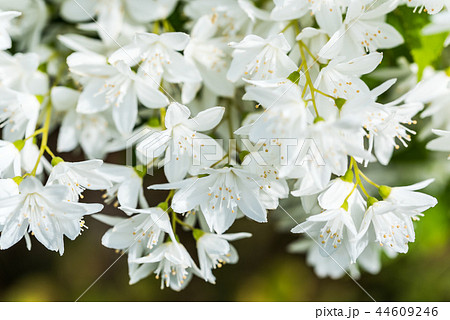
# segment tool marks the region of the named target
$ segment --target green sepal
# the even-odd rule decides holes
[[[147,125],[153,128],[156,128],[161,126],[161,122],[160,121],[158,118],[151,118],[147,121]]]
[[[65,161],[60,157],[56,157],[52,159],[51,164],[54,167],[60,163]]]
[[[203,230],[199,229],[194,229],[192,232],[194,238],[197,242],[205,233]]]
[[[352,169],[348,169],[344,176],[341,177],[341,181],[342,180],[346,182],[352,183],[354,178],[354,174]]]
[[[42,105],[42,104],[44,101],[45,97],[41,95],[36,95],[36,98],[41,105]]]
[[[290,75],[289,75],[287,79],[294,83],[298,85],[300,78],[300,73],[297,71],[292,72]]]
[[[162,209],[162,210],[167,211],[168,209],[168,203],[166,202],[162,202],[160,203],[156,206]]]
[[[349,208],[348,202],[349,201],[345,200],[341,207],[342,208],[346,211],[348,211],[348,206]]]
[[[384,186],[384,185],[379,187],[379,193],[383,200],[384,199],[385,199],[390,195],[392,188],[388,186]]]
[[[337,98],[336,100],[335,98],[335,103],[338,109],[341,110],[343,106],[346,102],[348,100],[341,98]]]
[[[13,144],[17,149],[18,151],[19,149],[19,152],[23,149],[25,145],[25,141],[23,140],[18,140],[13,143]]]
[[[249,153],[250,155],[250,152],[246,150],[244,150],[240,152],[239,157],[239,158],[242,163],[244,159]]]
[[[319,116],[314,119],[314,124],[322,121],[324,121],[326,120],[322,117]]]
[[[11,179],[18,185],[20,185],[20,183],[24,180],[23,177],[19,176],[17,176]]]
[[[144,165],[138,165],[133,168],[137,175],[141,178],[145,177],[145,176],[147,172],[147,167]]]
[[[370,208],[374,203],[379,202],[377,201],[379,200],[374,197],[368,197],[367,202],[367,208]]]

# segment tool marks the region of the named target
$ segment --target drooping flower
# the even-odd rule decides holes
[[[48,185],[57,184],[68,186],[70,188],[71,194],[70,200],[75,202],[79,200],[79,198],[83,198],[82,194],[85,189],[92,190],[105,190],[112,187],[112,183],[97,171],[102,165],[104,161],[98,160],[92,160],[77,162],[66,162],[61,160],[60,162],[56,162],[50,174],[48,181]]]
[[[134,261],[136,263],[148,264],[151,269],[151,272],[155,273],[157,279],[161,279],[161,289],[168,287],[176,291],[182,290],[188,283],[191,279],[194,272],[198,273],[198,268],[183,245],[176,242],[171,241],[160,245],[157,247],[147,255]]]
[[[344,56],[349,59],[361,56],[368,52],[373,52],[379,49],[386,49],[395,47],[403,43],[403,38],[397,30],[387,23],[380,21],[386,14],[394,10],[397,6],[397,2],[385,2],[378,6],[364,4],[362,0],[356,0],[350,2],[346,15],[346,17],[341,26],[332,36],[328,43],[323,47],[319,53],[320,57],[331,59],[338,56]]]
[[[242,77],[254,80],[261,80],[279,78],[285,78],[294,71],[297,70],[297,66],[287,55],[291,48],[283,34],[279,34],[265,39],[255,35],[248,35],[240,43],[230,43],[230,47],[234,48],[232,63],[228,71],[227,77],[230,81],[235,82],[241,79]]]
[[[150,186],[149,189],[162,190],[180,189],[174,195],[172,203],[172,207],[175,212],[184,213],[192,210],[199,205],[211,231],[215,231],[220,234],[224,233],[234,222],[239,212],[253,220],[260,222],[267,222],[267,213],[260,198],[260,192],[262,185],[258,183],[259,177],[244,170],[239,168],[229,167],[231,168],[211,169],[206,169],[200,172],[208,175],[201,178],[190,178],[179,182]]]
[[[11,44],[11,39],[8,33],[8,30],[10,25],[10,21],[15,18],[21,15],[21,13],[16,11],[8,11],[4,12],[0,11],[0,50],[6,50],[11,48],[12,42]]]
[[[219,155],[219,159],[209,160],[205,156],[205,148],[213,148],[212,152],[216,154],[221,154],[221,147],[217,142],[208,136],[199,132],[213,129],[219,123],[223,116],[225,108],[221,107],[214,107],[201,112],[196,116],[190,119],[191,111],[185,106],[178,103],[171,103],[168,108],[165,119],[166,130],[159,132],[154,132],[137,145],[137,151],[143,156],[148,159],[156,158],[165,153],[165,157],[164,172],[169,182],[181,181],[191,169],[195,166],[198,170],[213,164],[223,156]]]
[[[110,56],[109,61],[111,64],[115,64],[119,61],[124,61],[127,65],[132,66],[139,64],[139,70],[138,75],[151,79],[148,83],[153,83],[153,87],[158,89],[160,84],[163,79],[170,83],[199,83],[201,80],[201,76],[193,65],[179,52],[185,49],[190,39],[187,34],[179,32],[172,32],[159,35],[151,33],[138,33],[131,44],[125,46],[114,53]]]
[[[215,278],[212,272],[212,269],[220,268],[226,264],[235,264],[238,260],[238,255],[236,249],[227,241],[232,241],[241,239],[251,237],[251,233],[242,233],[218,235],[210,233],[203,233],[197,240],[197,248],[200,266],[201,275],[207,282],[215,283]],[[201,233],[203,231],[197,230]]]
[[[415,7],[414,11],[418,11],[420,13],[423,11],[433,15],[439,13],[446,5],[449,9],[450,7],[450,1],[446,0],[408,0],[404,2],[411,7]]]
[[[91,114],[100,112],[108,109],[112,109],[113,118],[117,128],[122,134],[130,133],[134,127],[137,119],[138,107],[138,100],[145,106],[149,108],[160,108],[168,105],[168,100],[166,96],[156,88],[152,80],[136,73],[131,70],[131,68],[122,61],[118,61],[114,66],[107,64],[105,57],[92,53],[85,53],[77,52],[68,57],[67,62],[71,71],[76,74],[81,76],[85,83],[85,87],[79,98],[77,106],[77,112],[85,114]]]
[[[0,128],[2,128],[3,139],[13,142],[25,138],[26,135],[30,135],[34,132],[38,118],[40,105],[37,99],[34,95],[22,93],[12,90],[4,88],[0,88],[0,94],[2,98],[0,102]]]
[[[0,225],[4,226],[0,239],[0,246],[2,250],[8,249],[15,244],[28,233],[30,233],[35,236],[37,240],[50,250],[57,251],[62,255],[64,251],[63,237],[66,236],[73,241],[80,234],[84,225],[83,216],[101,211],[103,206],[99,204],[82,204],[69,201],[69,189],[65,186],[59,185],[45,186],[35,177],[29,176],[22,181],[19,186],[19,194],[6,198],[0,199]]]
[[[117,197],[116,207],[120,204],[120,206],[131,208],[136,208],[138,204],[145,208],[149,206],[148,205],[143,192],[143,178],[146,173],[145,171],[130,167],[106,163],[101,166],[97,171],[113,184],[112,186],[106,190],[104,197],[108,203],[112,202]]]
[[[385,245],[394,251],[400,253],[406,253],[408,250],[408,242],[415,242],[415,235],[413,221],[418,220],[420,216],[423,216],[423,212],[436,205],[438,201],[433,197],[417,191],[427,186],[434,180],[430,179],[410,186],[402,187],[392,187],[382,186],[379,193],[383,196],[383,201],[376,201],[367,211],[362,222],[358,237],[362,239],[360,248],[364,248],[368,243],[369,233],[375,232],[375,239],[381,246]]]
[[[429,142],[426,147],[430,150],[448,152],[450,151],[450,133],[449,131],[439,130],[433,130],[433,133],[439,136],[439,137]],[[449,160],[450,158],[450,154],[448,158]]]

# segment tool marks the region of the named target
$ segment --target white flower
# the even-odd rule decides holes
[[[9,11],[16,11],[21,13],[20,18],[11,20],[9,29],[7,30],[16,43],[16,49],[27,51],[36,51],[41,44],[41,34],[48,20],[48,9],[44,0],[18,0],[14,1],[6,0],[0,0],[0,10]]]
[[[307,1],[297,0],[274,0],[275,7],[273,9],[270,16],[273,20],[285,21],[290,20],[298,19],[305,15],[309,10],[309,5]]]
[[[0,88],[0,95],[2,98],[0,101],[0,128],[2,128],[3,138],[9,141],[14,141],[22,139],[27,135],[31,135],[35,129],[39,113],[40,105],[35,96],[29,94],[21,93],[5,88]]]
[[[48,91],[48,76],[38,70],[39,64],[40,64],[39,57],[36,53],[18,53],[12,56],[4,52],[0,52],[0,80],[3,86],[20,92],[33,94],[34,95],[45,95]]]
[[[72,152],[79,144],[87,157],[92,159],[103,158],[109,150],[109,144],[112,139],[120,136],[120,133],[116,130],[110,115],[104,113],[84,114],[76,112],[76,108],[80,94],[80,92],[66,87],[54,87],[51,92],[51,102],[56,112],[64,113],[58,137],[57,146],[57,152]]]
[[[144,264],[133,262],[137,259],[149,254],[155,245],[163,241],[166,233],[169,234],[170,238],[175,241],[174,235],[170,225],[170,221],[166,213],[160,208],[150,208],[139,210],[121,207],[120,209],[130,215],[137,212],[138,214],[126,219],[120,217],[97,214],[92,217],[113,227],[106,232],[102,239],[102,244],[106,247],[118,250],[126,250],[128,257],[129,275],[130,279],[129,284],[132,285],[149,276],[154,269],[151,264]]]
[[[409,92],[406,96],[406,103],[415,103],[420,102],[428,105],[421,115],[422,118],[431,117],[431,122],[427,131],[430,132],[432,128],[438,128],[444,130],[450,130],[450,113],[447,105],[450,103],[450,78],[444,71],[440,71],[433,74],[429,77],[418,83],[416,87]]]
[[[406,0],[408,1],[404,1],[407,5],[411,7],[415,7],[414,11],[418,10],[419,14],[420,12],[421,14],[422,10],[428,13],[433,15],[439,13],[446,5],[449,9],[450,7],[450,1],[448,0]]]
[[[359,98],[349,101],[343,106],[341,114],[357,116],[360,115],[364,129],[368,132],[367,137],[369,140],[369,151],[375,150],[375,154],[379,162],[384,165],[388,164],[392,156],[394,149],[399,149],[396,139],[402,143],[407,148],[407,142],[411,141],[411,135],[416,133],[404,125],[409,125],[418,123],[412,118],[423,109],[423,104],[419,102],[415,102],[403,103],[407,95],[400,98],[390,103],[383,105],[375,102],[378,96],[385,92],[395,81],[388,81],[373,90],[368,94]]]
[[[24,146],[24,142],[20,141],[13,143],[6,141],[0,140],[0,177],[4,177],[6,173],[12,172],[15,176],[21,176],[21,157],[20,152]]]
[[[204,16],[211,20],[214,25],[220,30],[222,36],[229,37],[233,37],[242,32],[246,32],[253,27],[257,19],[264,21],[269,20],[269,13],[256,7],[252,1],[244,0],[191,0],[186,5],[184,9],[186,15],[194,21]]]
[[[212,272],[212,269],[220,268],[226,264],[234,264],[238,262],[238,254],[236,250],[228,241],[232,241],[241,239],[251,237],[251,233],[242,233],[218,235],[209,233],[205,233],[197,239],[197,246],[200,268],[202,277],[208,282],[215,283],[215,278]]]
[[[296,65],[287,55],[291,48],[283,34],[279,34],[264,39],[256,35],[248,35],[240,43],[230,43],[230,46],[234,49],[232,62],[228,72],[227,77],[230,81],[235,82],[243,77],[255,80],[259,80],[279,78],[285,78],[291,73],[297,69]]]
[[[186,58],[192,62],[196,66],[202,77],[204,86],[205,86],[216,94],[221,96],[232,97],[234,93],[234,84],[228,80],[226,76],[231,62],[230,49],[227,44],[226,38],[214,37],[216,31],[213,22],[206,15],[197,21],[191,32],[191,39],[184,52]]]
[[[180,291],[185,287],[192,277],[193,271],[197,272],[198,269],[187,251],[182,244],[171,241],[160,245],[157,247],[146,256],[135,260],[136,263],[151,264],[149,266],[156,275],[157,279],[161,278],[161,289],[168,287],[176,291]]]
[[[342,25],[333,35],[327,44],[321,50],[319,54],[321,57],[330,59],[339,56],[346,56],[348,59],[364,55],[367,52],[373,52],[379,49],[385,49],[392,48],[403,43],[403,39],[399,32],[395,30],[392,26],[379,20],[385,16],[385,15],[395,9],[397,5],[396,1],[391,2],[389,1],[375,7],[364,5],[361,0],[356,0],[351,2],[347,11],[346,17]]]
[[[123,134],[131,132],[137,120],[138,104],[138,99],[145,106],[149,108],[160,108],[165,106],[169,103],[167,97],[156,88],[151,79],[143,77],[135,73],[122,61],[118,61],[114,66],[107,64],[106,59],[99,55],[92,53],[74,53],[66,59],[69,67],[72,72],[81,76],[86,81],[84,89],[79,98],[77,108],[77,112],[87,114],[91,114],[103,111],[107,109],[112,109],[113,118],[117,128]]]
[[[15,196],[19,194],[19,190],[18,185],[13,179],[0,179],[0,200],[9,198]],[[2,231],[4,226],[3,223],[0,223],[0,232]]]
[[[364,217],[359,234],[359,237],[363,239],[362,244],[362,249],[368,242],[368,233],[374,232],[376,241],[382,246],[386,245],[395,252],[404,253],[408,252],[408,243],[415,241],[415,234],[412,220],[418,220],[418,216],[423,216],[423,212],[436,205],[437,201],[434,197],[415,191],[424,188],[434,180],[430,179],[407,187],[391,187],[381,186],[380,193],[384,200],[375,202],[367,211]],[[369,227],[373,224],[373,232]]]
[[[439,151],[449,152],[450,150],[450,131],[438,130],[433,130],[433,133],[439,136],[439,138],[437,138],[431,141],[427,144],[426,148],[430,150]],[[449,160],[450,158],[450,154],[448,158]]]
[[[151,33],[138,33],[131,44],[125,46],[112,54],[108,61],[112,64],[116,64],[119,61],[124,61],[127,65],[132,66],[139,64],[139,74],[145,73],[145,76],[151,78],[155,88],[158,89],[159,85],[163,79],[171,83],[195,83],[201,81],[201,77],[197,70],[191,65],[179,51],[184,50],[189,42],[189,35],[179,32],[172,32],[159,35]]]
[[[119,204],[124,207],[132,208],[136,208],[139,203],[143,207],[148,207],[147,201],[146,201],[142,187],[143,181],[143,177],[146,173],[130,167],[105,163],[97,171],[113,184],[111,188],[107,189],[105,196],[107,202],[112,202],[116,196],[118,201],[115,205]]]
[[[11,39],[8,33],[8,30],[10,26],[10,21],[15,18],[21,15],[21,13],[16,11],[8,11],[4,12],[0,11],[0,50],[3,50],[10,49],[12,44]]]
[[[67,200],[69,196],[69,188],[59,185],[45,186],[37,179],[33,177],[28,177],[19,184],[19,194],[6,198],[0,199],[0,225],[4,225],[0,240],[0,246],[2,250],[7,249],[19,241],[26,233],[30,232],[45,246],[50,250],[57,251],[62,255],[64,251],[63,237],[64,235],[73,240],[79,235],[84,225],[83,216],[95,213],[101,211],[103,206],[99,204],[86,204],[74,203]]]
[[[347,158],[349,155],[360,159],[373,160],[373,156],[365,150],[362,141],[363,132],[355,127],[358,123],[354,117],[350,116],[342,116],[337,121],[320,121],[315,124],[310,126],[306,134],[307,138],[313,141],[323,160],[333,174],[341,176],[346,172],[348,162]],[[313,162],[320,164],[321,158],[315,158]],[[303,151],[300,148],[299,152]]]
[[[306,253],[306,260],[307,264],[313,267],[316,275],[321,278],[329,277],[333,279],[338,279],[345,275],[348,269],[353,278],[354,275],[353,266],[350,262],[350,257],[345,247],[343,246],[339,246],[332,256],[324,254],[322,246],[309,239],[302,239],[288,245],[288,251],[294,253]]]
[[[306,221],[293,228],[290,232],[297,233],[305,233],[315,241],[320,244],[323,256],[333,255],[341,245],[344,245],[352,261],[356,261],[357,257],[356,243],[357,241],[357,231],[355,221],[358,221],[358,216],[361,218],[365,210],[365,204],[358,190],[351,190],[348,192],[342,192],[337,195],[339,199],[326,199],[335,196],[335,188],[324,192],[319,199],[321,206],[325,203],[332,208],[326,210],[322,213],[314,215],[308,217]],[[351,183],[343,182],[349,186],[355,186]],[[340,191],[349,191],[344,188],[345,189]],[[345,200],[346,196],[349,199]],[[340,205],[338,203],[342,201]]]
[[[336,98],[342,98],[347,100],[361,94],[367,94],[369,90],[368,86],[359,78],[363,75],[372,72],[381,62],[383,55],[380,53],[373,53],[353,59],[349,61],[345,61],[341,58],[336,58],[330,61],[326,67],[322,68],[315,82],[314,87],[322,92],[326,93]],[[316,101],[319,113],[323,118],[336,118],[339,110],[337,109],[334,100],[333,100],[321,94],[316,94]]]
[[[85,189],[92,190],[104,190],[112,187],[112,183],[97,171],[102,165],[104,161],[98,160],[93,160],[77,162],[66,162],[62,160],[54,166],[51,172],[47,183],[48,185],[57,184],[68,186],[71,192],[71,201],[77,202],[80,198],[84,198],[82,194]]]
[[[220,234],[224,233],[233,223],[239,211],[249,218],[258,222],[267,222],[267,213],[260,198],[260,191],[262,186],[258,183],[259,177],[248,172],[242,169],[230,167],[231,168],[211,169],[206,169],[202,172],[209,175],[201,178],[190,178],[180,182],[149,186],[150,189],[162,190],[179,189],[175,194],[172,203],[172,207],[175,212],[184,213],[192,210],[199,205],[211,231],[215,231]]]
[[[301,135],[308,122],[312,122],[313,117],[306,108],[306,106],[302,98],[302,92],[300,87],[287,80],[274,80],[268,81],[250,81],[249,83],[255,85],[246,87],[246,93],[243,98],[245,100],[253,100],[257,102],[265,108],[262,113],[255,116],[256,119],[249,124],[237,130],[236,134],[247,134],[252,142],[256,142],[261,139],[295,138]]]
[[[137,151],[148,159],[159,157],[165,152],[165,163],[164,172],[169,182],[175,182],[183,179],[196,162],[199,169],[212,164],[218,160],[208,161],[205,156],[204,145],[215,149],[216,154],[222,149],[216,141],[200,132],[210,130],[217,126],[224,114],[225,108],[221,107],[216,107],[205,110],[201,112],[194,118],[190,118],[191,112],[187,107],[178,103],[171,103],[168,108],[165,119],[166,130],[159,132],[155,132],[138,144]]]
[[[103,40],[111,42],[117,39],[120,33],[126,28],[126,24],[137,23],[143,24],[148,22],[166,19],[172,12],[177,4],[178,0],[65,0],[61,8],[61,16],[69,22],[87,22],[95,18],[99,25],[98,32]]]
[[[176,241],[170,222],[168,214],[159,207],[143,209],[138,209],[124,207],[120,207],[120,209],[132,217],[122,220],[114,225],[114,227],[108,230],[102,238],[102,244],[109,248],[124,250],[138,243],[142,243],[149,249],[153,249],[167,233],[172,241]]]

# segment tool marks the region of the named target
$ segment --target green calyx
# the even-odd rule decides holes
[[[324,121],[326,120],[322,117],[319,116],[314,119],[314,124],[322,121]]]
[[[162,202],[160,203],[156,206],[162,209],[162,210],[167,211],[168,209],[168,203],[166,202]]]
[[[153,128],[156,128],[161,126],[160,120],[157,118],[150,118],[147,123],[147,125]]]
[[[192,232],[194,238],[197,242],[205,233],[203,230],[199,229],[194,229]]]
[[[20,185],[20,183],[24,180],[23,177],[19,176],[17,176],[11,179],[18,185]]]
[[[244,159],[250,152],[246,150],[244,150],[240,152],[239,157],[239,158],[242,163]]]
[[[336,100],[335,98],[335,103],[338,109],[341,110],[343,106],[346,102],[348,100],[341,98],[337,98]]]
[[[298,85],[300,78],[300,73],[297,71],[292,72],[290,75],[289,75],[287,79],[294,83]]]
[[[341,177],[341,181],[342,180],[346,182],[352,183],[353,182],[354,174],[352,170],[350,168],[345,174],[345,175]]]
[[[42,105],[42,104],[44,101],[45,97],[41,95],[36,95],[36,99],[38,100],[41,105]]]
[[[20,151],[24,148],[25,144],[25,141],[23,140],[18,140],[14,142],[13,145]]]
[[[54,167],[60,163],[65,161],[60,157],[54,157],[51,162],[51,165]]]
[[[377,201],[379,200],[374,197],[368,197],[367,202],[367,208],[371,207],[374,203],[379,202]]]
[[[342,208],[346,211],[348,211],[348,206],[349,208],[348,202],[349,201],[345,200],[341,207]]]
[[[391,187],[385,186],[384,185],[379,187],[379,193],[382,198],[382,199],[386,199],[390,194],[392,189]]]
[[[147,171],[147,167],[144,165],[138,165],[133,168],[137,175],[141,178],[142,178],[146,175]]]

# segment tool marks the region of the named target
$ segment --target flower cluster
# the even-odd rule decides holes
[[[410,12],[431,19],[423,34],[450,32],[448,1],[407,0],[385,1],[361,0],[316,1],[302,0],[187,0],[108,0],[21,0],[0,2],[0,159],[0,249],[8,249],[23,238],[31,249],[31,235],[50,250],[64,252],[64,235],[73,241],[86,228],[83,216],[90,215],[111,227],[102,238],[103,246],[128,254],[130,285],[152,274],[166,287],[181,291],[194,276],[215,284],[214,269],[239,261],[237,251],[229,242],[252,236],[248,232],[227,233],[237,220],[245,217],[264,224],[271,209],[290,217],[291,232],[304,234],[287,248],[293,252],[306,252],[308,262],[319,276],[340,277],[347,273],[357,276],[360,268],[372,273],[380,272],[382,251],[390,256],[408,251],[408,244],[415,241],[414,222],[437,203],[436,199],[419,191],[432,183],[431,179],[406,187],[389,186],[371,179],[363,171],[374,162],[387,167],[395,151],[410,144],[418,118],[429,117],[439,137],[428,145],[432,150],[450,151],[450,113],[445,111],[450,101],[450,78],[445,71],[423,70],[408,62],[399,83],[387,76],[377,87],[369,86],[365,76],[373,73],[383,61],[383,51],[403,45],[405,38],[385,17],[405,4]],[[104,201],[120,209],[122,216],[102,214],[103,204],[82,202],[86,190],[104,190]],[[167,198],[152,208],[143,190],[167,190]],[[190,233],[196,242],[197,257],[180,242],[179,233]],[[126,164],[102,163],[108,154],[119,151],[126,153]],[[81,151],[88,160],[77,162],[64,161],[61,153]],[[156,184],[147,182],[156,170],[163,170],[167,183]],[[302,214],[298,221],[282,206],[301,208]],[[394,86],[402,93],[388,101]],[[48,137],[53,134],[57,139],[54,151]]]

